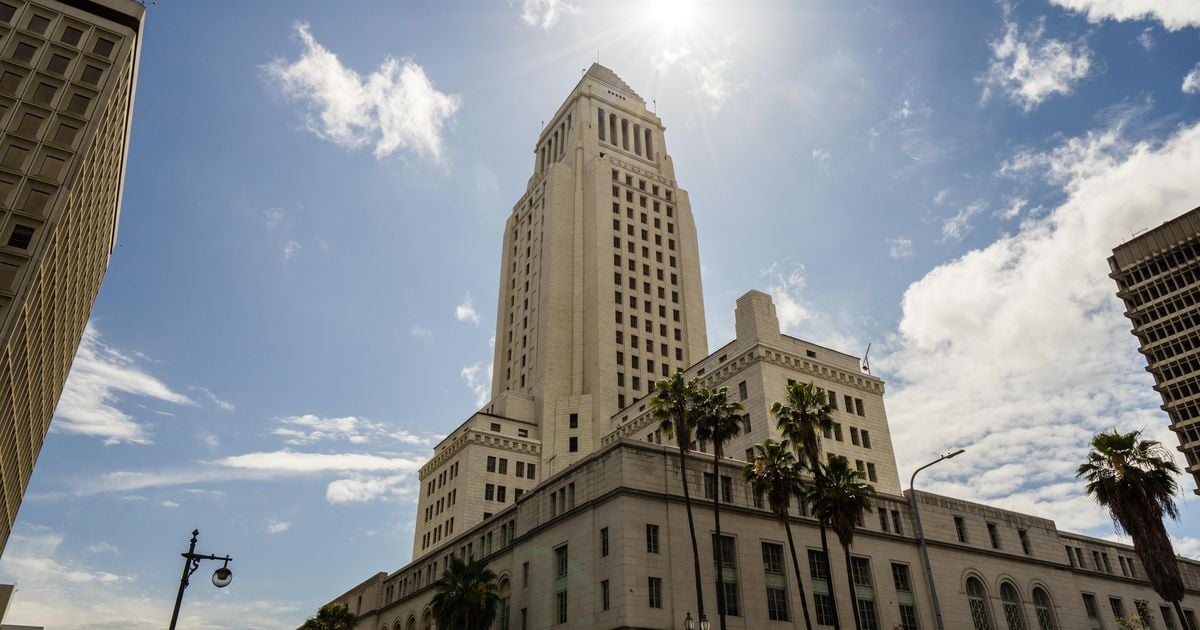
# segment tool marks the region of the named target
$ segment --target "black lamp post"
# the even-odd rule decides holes
[[[199,568],[200,560],[219,560],[224,562],[223,566],[213,571],[212,582],[218,588],[224,588],[232,582],[232,571],[227,567],[232,557],[200,554],[195,553],[198,534],[198,530],[193,530],[189,550],[181,555],[185,558],[185,562],[169,628],[175,630],[181,606],[184,591],[189,584],[189,577]]]
[[[939,603],[927,546],[920,518],[917,498],[914,487],[915,479],[919,472],[944,460],[952,458],[962,454],[966,450],[961,448],[942,455],[937,459],[916,469],[910,478],[910,493],[909,498],[916,528],[917,539],[921,552],[926,576],[934,611],[937,630],[944,630],[944,624]]]

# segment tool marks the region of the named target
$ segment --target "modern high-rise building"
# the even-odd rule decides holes
[[[608,68],[592,65],[535,145],[535,171],[505,228],[491,401],[446,437],[422,469],[412,561],[391,573],[380,572],[335,598],[356,616],[356,630],[433,630],[433,586],[453,559],[483,559],[496,574],[500,601],[495,627],[505,630],[552,628],[680,628],[689,614],[699,619],[683,484],[690,488],[708,617],[715,628],[718,571],[730,629],[795,628],[802,618],[796,582],[804,583],[805,601],[816,628],[851,627],[854,608],[865,630],[936,628],[1064,630],[1119,627],[1132,614],[1171,630],[1192,630],[1200,600],[1200,563],[1179,559],[1187,593],[1180,624],[1154,592],[1132,547],[1057,530],[1054,521],[943,496],[902,490],[884,405],[884,382],[863,370],[857,357],[784,334],[769,294],[751,290],[736,301],[736,338],[710,353],[707,349],[696,237],[687,194],[677,187],[659,118]],[[754,444],[781,437],[770,409],[792,382],[813,383],[831,402],[834,425],[821,437],[824,452],[844,456],[878,492],[871,514],[859,524],[846,566],[839,548],[831,559],[823,554],[818,524],[799,502],[789,516],[802,569],[797,576],[787,559],[789,535],[742,478]],[[655,381],[678,370],[710,387],[724,387],[744,408],[741,433],[725,447],[726,456],[714,471],[710,445],[699,440],[684,475],[672,440],[662,434],[648,409]],[[717,557],[711,506],[722,503],[722,555]],[[927,569],[916,538],[918,513],[928,547]]]
[[[1142,354],[1163,402],[1162,409],[1167,413],[1186,461],[1186,468],[1198,486],[1192,490],[1200,495],[1200,207],[1141,234],[1115,248],[1109,260],[1110,275],[1118,285],[1118,295],[1124,303]]]
[[[124,177],[145,7],[134,0],[0,0],[0,553],[6,542],[115,245]]]

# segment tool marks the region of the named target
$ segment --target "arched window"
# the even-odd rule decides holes
[[[1034,587],[1032,594],[1039,630],[1056,630],[1050,597],[1046,591],[1040,587]]]
[[[1008,630],[1025,630],[1025,625],[1023,617],[1021,601],[1018,593],[1015,587],[1009,582],[1002,582],[1000,590],[1003,607],[1004,615]]]
[[[978,578],[971,576],[966,581],[966,591],[974,630],[991,630],[990,617],[987,606],[986,595],[983,585]]]
[[[434,625],[434,621],[432,612],[428,609],[423,613],[422,626],[422,630],[433,630]]]
[[[410,615],[407,625],[407,630],[417,630],[417,621],[415,617]]]
[[[499,583],[498,593],[500,600],[497,615],[497,625],[499,630],[510,630],[511,626],[511,587],[510,582],[506,577]]]

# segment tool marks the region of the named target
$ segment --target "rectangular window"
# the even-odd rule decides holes
[[[748,391],[747,382],[743,381],[739,383],[738,387],[740,399],[743,401],[748,398]]]
[[[601,547],[601,553],[602,557],[607,557],[609,554],[609,531],[607,527],[600,529]]]
[[[490,473],[496,471],[497,458],[493,456],[487,456],[486,465],[486,471]]]
[[[834,435],[834,439],[839,442],[843,441],[842,425],[839,423],[833,423]]]
[[[1113,573],[1109,559],[1108,553],[1100,553],[1103,561],[1104,567],[1105,572],[1111,574]]]
[[[870,482],[878,482],[876,467],[874,463],[867,462],[867,477]]]
[[[522,587],[528,587],[529,583],[529,562],[524,562],[522,566]]]
[[[860,416],[865,416],[863,400],[861,399],[855,398],[855,413]]]
[[[860,446],[859,433],[858,428],[851,427],[850,429],[851,443],[856,446]]]
[[[578,413],[569,413],[569,428],[578,428]]]
[[[992,549],[1000,549],[1000,544],[997,527],[994,523],[987,523],[987,529]]]
[[[567,577],[568,567],[568,545],[563,545],[555,549],[556,569],[556,577],[561,578]]]
[[[787,592],[785,588],[766,586],[767,602],[767,610],[769,619],[775,621],[789,621],[787,602]]]
[[[1086,611],[1092,630],[1099,630],[1103,629],[1103,624],[1101,620],[1097,602],[1093,594],[1083,593],[1082,596]]]
[[[661,609],[663,605],[662,602],[662,577],[648,577],[648,604],[650,608],[657,609]]]
[[[1027,531],[1023,529],[1018,530],[1018,534],[1023,551],[1027,555],[1032,555],[1031,543],[1030,542]]]
[[[891,515],[892,513],[893,529],[894,533],[902,535],[903,533],[902,523],[901,516],[900,512],[896,510],[892,510]]]
[[[505,458],[500,458],[498,464],[498,470],[499,474],[506,475],[508,467],[508,460]]]
[[[569,452],[578,452],[578,436],[571,436],[569,439]]]
[[[833,625],[835,620],[834,605],[830,589],[829,580],[830,576],[828,563],[823,552],[819,550],[808,549],[808,555],[809,565],[814,594],[813,595],[816,620],[819,625]]]
[[[874,595],[870,564],[869,559],[862,557],[851,557],[851,575],[852,581],[855,586],[855,604],[859,615],[861,630],[879,630],[879,624],[874,603]]]
[[[556,624],[563,624],[567,623],[567,594],[564,590],[556,593]]]
[[[535,478],[535,464],[529,463],[527,466],[527,478],[531,480]]]
[[[518,461],[516,464],[516,470],[515,470],[517,478],[523,478],[525,475],[525,463]]]
[[[1178,630],[1178,627],[1175,622],[1175,614],[1173,610],[1166,606],[1160,606],[1160,614],[1164,622],[1166,630]]]
[[[894,583],[896,589],[900,620],[900,629],[905,630],[917,630],[918,625],[914,599],[911,586],[911,579],[908,565],[896,563],[891,564]]]
[[[862,446],[868,449],[872,448],[871,443],[869,431],[865,430],[861,431]]]
[[[1068,545],[1069,546],[1065,546],[1066,554],[1068,558],[1070,564],[1072,568],[1076,568],[1077,564],[1074,556],[1072,552],[1072,547]]]
[[[655,524],[646,524],[646,544],[647,552],[656,554],[659,553],[659,526]]]
[[[1118,620],[1125,617],[1125,612],[1123,602],[1120,598],[1110,597],[1109,602],[1114,618]]]
[[[721,572],[723,590],[717,592],[717,603],[718,611],[724,610],[725,614],[729,616],[740,616],[740,609],[738,597],[738,579],[736,563],[736,541],[734,537],[722,535],[719,539],[714,534],[713,539],[714,561],[715,569]]]
[[[879,517],[880,527],[880,531],[885,532],[885,533],[889,531],[889,523],[888,514],[887,510],[881,509],[877,510]]]
[[[955,516],[954,521],[958,542],[963,543],[967,543],[967,534],[965,524],[965,520],[960,516]]]
[[[610,595],[609,580],[603,580],[601,583],[601,607],[602,611],[607,611],[610,607]]]
[[[490,501],[494,499],[495,486],[492,484],[485,484],[485,500]]]
[[[506,500],[506,486],[498,486],[496,492],[497,501],[503,504]]]
[[[722,502],[728,503],[732,503],[732,489],[733,485],[731,476],[721,475],[721,492],[722,496],[721,498]]]
[[[715,482],[712,473],[703,472],[704,496],[705,499],[712,500],[715,498]]]

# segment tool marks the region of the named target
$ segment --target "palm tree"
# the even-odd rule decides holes
[[[1094,436],[1086,461],[1077,468],[1076,476],[1087,479],[1086,491],[1102,506],[1108,510],[1118,531],[1122,530],[1129,534],[1153,588],[1163,599],[1172,603],[1182,626],[1188,628],[1180,603],[1184,593],[1183,583],[1172,545],[1163,522],[1164,515],[1178,520],[1179,514],[1174,499],[1177,488],[1175,477],[1181,472],[1169,453],[1159,442],[1141,439],[1141,430],[1123,434],[1113,429]]]
[[[719,462],[724,456],[724,445],[739,434],[741,428],[743,407],[740,403],[728,400],[728,388],[713,390],[703,388],[700,394],[697,436],[702,441],[707,440],[713,444],[713,510],[714,514],[717,567],[717,603],[721,630],[726,630],[726,614],[725,593],[721,561],[724,557],[723,552],[723,541],[720,520],[720,485]]]
[[[451,559],[442,576],[434,585],[437,590],[431,601],[432,611],[439,628],[462,630],[487,630],[495,619],[500,601],[495,573],[490,570],[482,559],[466,561],[456,557]]]
[[[696,595],[700,617],[705,618],[701,576],[700,559],[695,530],[689,487],[688,488],[686,462],[690,450],[697,417],[696,406],[698,390],[702,387],[698,377],[686,382],[681,370],[671,376],[656,383],[655,392],[650,401],[650,406],[653,417],[659,421],[660,430],[669,438],[675,436],[678,446],[681,478],[693,554]]]
[[[353,630],[356,620],[356,616],[350,612],[347,606],[341,603],[330,603],[321,607],[316,615],[308,618],[302,626],[300,630]]]
[[[819,473],[821,465],[821,439],[823,434],[833,429],[832,406],[825,392],[817,389],[813,383],[790,383],[786,390],[786,403],[774,402],[770,411],[777,419],[777,425],[782,435],[790,441],[796,450],[797,455],[815,474]],[[822,550],[827,562],[829,558],[829,550],[826,521],[818,519]],[[834,629],[841,630],[835,598],[830,598]]]
[[[755,460],[744,468],[745,479],[750,483],[756,499],[760,501],[765,496],[770,509],[786,532],[806,629],[813,630],[803,584],[803,579],[788,518],[788,512],[793,495],[799,494],[803,490],[802,464],[798,463],[790,450],[788,441],[776,442],[768,438],[760,444],[754,446]]]
[[[843,548],[848,582],[856,629],[861,629],[861,622],[856,602],[851,564],[850,547],[853,541],[855,527],[862,521],[865,513],[871,511],[872,499],[876,494],[874,488],[863,482],[863,473],[850,467],[848,459],[830,453],[827,463],[821,465],[819,470],[815,471],[813,485],[805,489],[802,497],[812,505],[814,515],[833,530]]]

